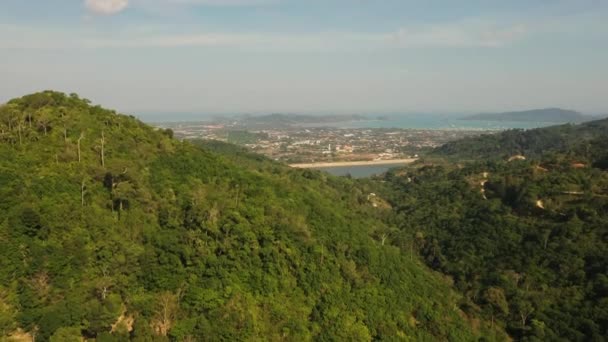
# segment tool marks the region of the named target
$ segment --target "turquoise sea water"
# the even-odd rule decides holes
[[[500,130],[516,128],[529,129],[553,125],[556,123],[540,122],[498,122],[467,120],[459,119],[465,116],[456,114],[447,115],[441,114],[393,114],[389,115],[382,115],[387,119],[381,120],[374,119],[348,122],[309,124],[305,126],[310,127],[319,127],[323,126],[341,128],[391,128],[414,129],[459,129]],[[214,116],[207,114],[189,114],[177,113],[175,114],[148,114],[139,116],[142,120],[147,122],[212,121]],[[373,114],[363,115],[369,118],[373,118],[377,116]]]
[[[510,121],[500,122],[469,120],[462,120],[455,116],[433,115],[401,115],[397,116],[391,116],[384,120],[366,120],[341,123],[337,123],[329,126],[344,128],[391,128],[414,129],[433,129],[492,130],[501,130],[517,128],[524,129],[530,129],[554,125],[557,123],[539,122],[512,122]]]

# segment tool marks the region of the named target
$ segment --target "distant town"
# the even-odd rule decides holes
[[[448,130],[377,128],[340,128],[340,118],[334,116],[330,122],[326,119],[318,124],[312,123],[310,117],[296,116],[298,117],[278,116],[276,114],[255,120],[249,117],[243,120],[217,120],[205,122],[167,122],[154,124],[158,127],[173,130],[175,136],[181,139],[202,139],[224,141],[245,147],[251,151],[262,154],[272,159],[288,163],[314,163],[393,160],[408,158],[415,158],[424,153],[447,142],[469,136],[473,136],[497,131],[456,129]],[[361,119],[362,118],[343,117],[344,122]]]

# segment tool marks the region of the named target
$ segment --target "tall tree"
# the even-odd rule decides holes
[[[103,130],[102,129],[101,136],[101,140],[100,138],[101,146],[101,153],[100,151],[101,161],[102,167],[105,167],[105,145],[106,141],[105,138],[105,134]]]

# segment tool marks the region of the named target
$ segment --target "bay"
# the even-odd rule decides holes
[[[369,177],[387,172],[389,169],[404,166],[402,165],[396,165],[393,164],[389,165],[366,165],[348,166],[332,167],[316,168],[314,169],[324,171],[336,176],[345,176],[349,175],[354,178],[364,178]]]
[[[558,124],[560,123],[523,121],[492,121],[470,120],[464,120],[460,117],[441,115],[430,115],[404,115],[390,116],[380,120],[363,120],[346,122],[326,125],[331,126],[345,128],[384,128],[407,129],[455,130],[487,130],[530,129],[544,127]]]

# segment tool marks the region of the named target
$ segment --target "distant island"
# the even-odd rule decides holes
[[[258,116],[245,116],[240,118],[239,122],[247,126],[264,125],[288,126],[331,123],[356,121],[367,120],[367,118],[361,115],[322,115],[288,114],[282,114],[277,113]]]
[[[297,127],[306,126],[310,127],[332,125],[332,124],[357,121],[370,120],[362,115],[316,115],[294,114],[287,114],[275,113],[273,114],[257,116],[246,115],[235,118],[231,118],[230,125],[243,128],[244,129],[265,129],[276,128]]]
[[[498,113],[486,113],[473,115],[463,118],[463,120],[494,121],[508,121],[531,122],[540,122],[563,123],[573,122],[578,123],[593,119],[576,111],[557,108],[546,108],[544,109],[538,109],[522,111],[518,111]]]
[[[301,123],[337,122],[351,121],[362,120],[366,120],[367,118],[361,115],[316,115],[294,114],[288,114],[274,113],[272,114],[257,116],[248,116],[246,120],[258,122],[278,122],[294,124]]]

